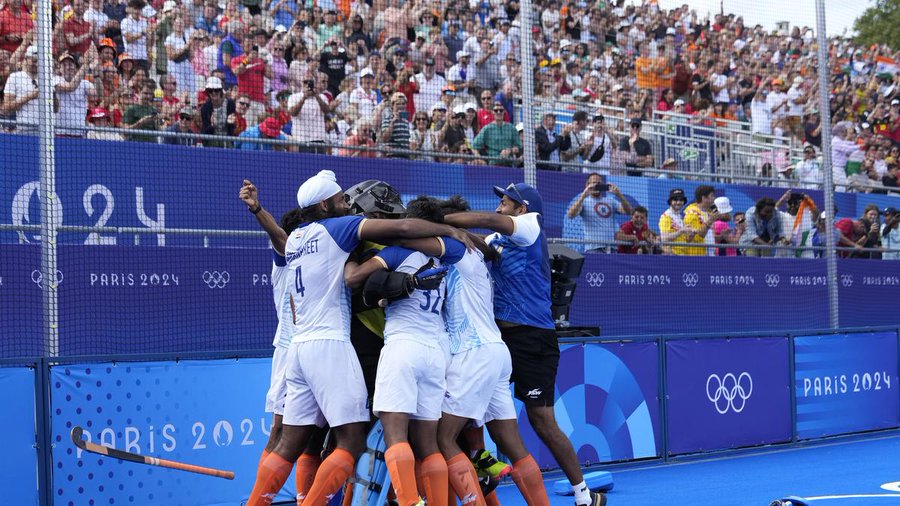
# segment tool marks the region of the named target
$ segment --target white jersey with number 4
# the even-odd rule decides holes
[[[325,219],[300,225],[290,236],[286,245],[286,255],[289,271],[287,292],[292,295],[294,304],[293,318],[296,323],[292,343],[316,340],[337,340],[350,342],[350,291],[344,282],[344,265],[351,252],[360,243],[359,232],[365,219],[357,216],[345,216]]]
[[[407,298],[392,302],[385,310],[386,323],[384,332],[385,342],[402,339],[414,340],[428,346],[443,349],[448,339],[445,322],[442,313],[446,296],[446,281],[442,279],[439,288],[430,290],[416,290]],[[409,274],[413,274],[432,259],[423,253],[400,247],[386,247],[377,256],[388,270]],[[452,251],[448,251],[446,244],[451,241],[439,238],[442,242],[444,253],[439,260],[435,260],[434,267],[438,267],[442,264],[453,264],[461,258],[461,253],[451,244]]]
[[[459,261],[450,267],[447,277],[447,300],[445,306],[445,312],[450,342],[450,354],[455,355],[488,343],[502,342],[501,335],[494,319],[493,304],[493,288],[490,272],[480,251],[467,251],[458,242],[465,253]]]

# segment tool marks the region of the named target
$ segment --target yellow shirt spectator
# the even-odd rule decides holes
[[[699,232],[693,235],[690,239],[685,241],[699,244],[714,244],[714,240],[713,223],[710,222],[710,217],[708,212],[701,209],[698,203],[691,203],[685,210],[684,224],[687,227]],[[687,247],[684,255],[699,256],[705,256],[710,255],[715,251],[711,248],[699,248]],[[701,234],[705,229],[706,233],[702,235]]]
[[[684,232],[685,224],[682,216],[676,213],[671,208],[662,214],[659,220],[659,229],[661,233],[660,237],[665,241],[674,242],[689,242]],[[681,246],[670,247],[672,253],[676,255],[687,255],[692,248]]]

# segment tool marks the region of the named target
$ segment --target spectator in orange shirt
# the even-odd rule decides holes
[[[339,156],[351,157],[374,158],[379,156],[379,152],[372,150],[351,149],[347,147],[356,146],[374,147],[375,143],[372,137],[372,128],[369,120],[362,119],[358,122],[356,128],[356,133],[347,137],[342,145],[346,146],[338,151]]]

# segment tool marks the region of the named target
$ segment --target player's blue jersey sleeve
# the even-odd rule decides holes
[[[273,249],[272,251],[273,253],[273,262],[276,266],[281,267],[283,267],[287,265],[286,258],[285,256],[278,253],[278,252]]]
[[[365,218],[358,216],[342,216],[344,217],[328,218],[319,222],[342,250],[349,253],[359,244],[359,228]]]
[[[444,254],[440,257],[443,264],[454,264],[460,261],[466,253],[467,250],[464,244],[452,238],[445,236],[438,238],[442,241],[444,249]]]
[[[396,270],[414,251],[409,249],[397,246],[390,246],[381,250],[376,256],[382,259],[387,266],[388,270]]]

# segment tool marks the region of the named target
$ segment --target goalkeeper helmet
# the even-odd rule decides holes
[[[392,186],[385,182],[378,180],[368,180],[359,183],[345,190],[345,200],[350,206],[350,212],[354,214],[362,214],[381,213],[395,217],[406,215],[406,211],[399,194]]]

